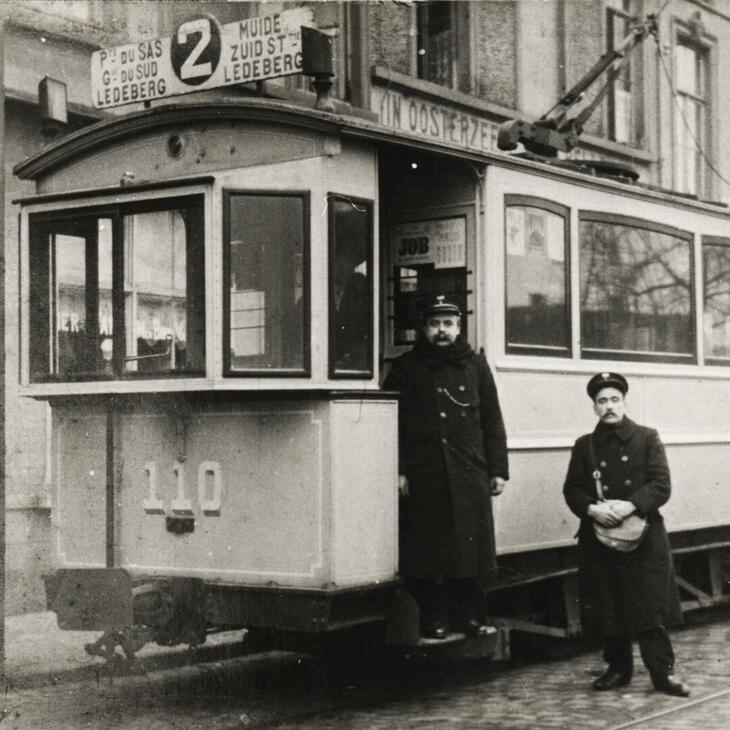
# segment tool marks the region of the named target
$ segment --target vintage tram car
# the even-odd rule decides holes
[[[495,372],[508,431],[512,480],[495,505],[499,571],[492,586],[493,656],[506,655],[510,630],[565,637],[581,632],[575,593],[574,519],[562,501],[561,488],[571,445],[593,422],[584,383],[594,371],[621,369],[631,380],[629,414],[660,429],[670,460],[675,491],[664,511],[676,556],[685,608],[725,601],[728,594],[724,566],[730,535],[727,471],[730,361],[730,217],[726,208],[649,188],[623,176],[586,174],[586,170],[409,137],[368,120],[260,99],[166,105],[108,119],[71,135],[15,168],[19,177],[35,181],[36,192],[21,203],[20,256],[22,395],[47,401],[52,409],[53,574],[48,581],[49,600],[63,628],[106,631],[96,648],[109,654],[117,642],[133,654],[139,634],[166,643],[201,643],[212,628],[236,627],[316,636],[355,626],[388,625],[393,641],[415,641],[415,613],[398,582],[397,401],[379,387],[390,360],[412,344],[418,325],[415,303],[425,292],[448,292],[463,297],[467,337],[484,350]]]

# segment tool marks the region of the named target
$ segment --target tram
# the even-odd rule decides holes
[[[417,140],[364,119],[263,99],[163,104],[85,127],[16,167],[15,174],[37,186],[20,204],[21,394],[48,402],[52,410],[53,573],[47,580],[48,598],[62,628],[105,632],[89,650],[111,656],[119,644],[130,657],[143,642],[202,644],[210,631],[242,627],[275,635],[323,636],[358,627],[385,626],[390,641],[417,644],[417,612],[398,582],[397,401],[379,388],[390,361],[415,342],[418,299],[433,291],[456,294],[466,305],[464,328],[473,346],[483,348],[495,373],[509,438],[512,482],[494,503],[499,570],[491,590],[491,656],[506,657],[513,630],[557,638],[580,634],[576,589],[575,520],[563,503],[561,489],[573,440],[594,426],[584,384],[594,371],[619,369],[630,378],[629,415],[659,429],[668,452],[675,491],[665,510],[686,609],[729,600],[730,499],[726,487],[730,398],[730,215],[726,208],[650,188],[622,175],[596,176],[595,170]]]

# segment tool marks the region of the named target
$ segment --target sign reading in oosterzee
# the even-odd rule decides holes
[[[302,72],[301,26],[313,26],[312,10],[307,8],[299,8],[265,16],[257,17],[220,26],[210,15],[183,22],[177,29],[174,36],[100,50],[93,53],[91,61],[92,96],[94,108],[107,108],[125,104],[151,100],[224,86],[284,76]]]

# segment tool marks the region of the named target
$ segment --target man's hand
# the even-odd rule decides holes
[[[507,483],[505,479],[499,476],[495,476],[490,478],[490,488],[492,496],[496,496],[500,495],[503,491]]]
[[[404,497],[409,495],[409,484],[406,475],[400,473],[399,478],[399,483],[398,487],[400,496]]]
[[[598,502],[600,503],[590,505],[588,509],[588,514],[593,520],[606,527],[612,527],[617,526],[624,519],[617,513],[609,502]]]
[[[632,502],[625,500],[614,499],[612,500],[608,500],[608,503],[611,507],[614,513],[618,515],[622,520],[632,514],[636,511],[636,507]]]

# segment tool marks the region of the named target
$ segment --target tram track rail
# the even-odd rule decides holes
[[[618,725],[611,726],[608,730],[624,730],[630,728],[639,728],[660,719],[679,715],[699,706],[706,704],[725,697],[730,698],[730,687],[696,699],[687,700],[673,707],[670,707]]]

